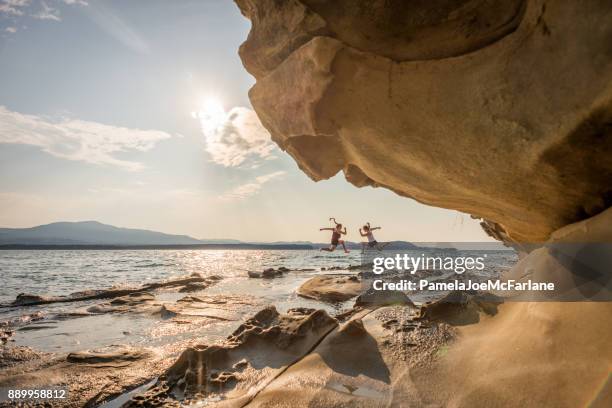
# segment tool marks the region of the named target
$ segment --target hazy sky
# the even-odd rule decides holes
[[[242,67],[237,50],[251,26],[230,0],[148,0],[144,1],[46,0],[0,0],[0,227],[23,227],[58,221],[96,220],[119,226],[143,228],[204,238],[233,238],[255,241],[296,240],[328,241],[328,235],[317,230],[333,215],[349,226],[349,239],[358,240],[356,228],[366,221],[384,227],[377,236],[381,240],[399,239],[417,241],[476,241],[489,240],[470,216],[425,206],[382,189],[358,189],[348,184],[341,175],[324,182],[314,183],[299,171],[295,163],[272,143],[251,109],[246,92],[255,80]]]

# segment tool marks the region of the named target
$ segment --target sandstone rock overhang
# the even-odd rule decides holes
[[[598,0],[575,1],[513,0],[494,2],[479,0],[417,2],[349,0],[326,2],[319,0],[235,0],[244,15],[252,21],[251,33],[239,51],[245,67],[258,80],[250,92],[251,103],[275,142],[295,159],[301,169],[314,180],[328,179],[342,170],[348,181],[358,186],[381,186],[429,205],[455,209],[483,219],[484,230],[499,239],[512,242],[542,242],[557,228],[594,215],[611,206],[612,200],[612,3]]]

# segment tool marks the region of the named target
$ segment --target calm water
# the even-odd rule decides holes
[[[201,293],[242,295],[256,300],[257,304],[240,309],[245,317],[254,313],[264,305],[273,304],[281,311],[294,307],[323,308],[333,313],[352,305],[352,300],[336,306],[298,297],[294,291],[302,283],[325,268],[334,267],[344,268],[361,263],[360,251],[324,253],[315,250],[299,251],[265,250],[55,250],[51,251],[0,251],[0,273],[2,277],[0,288],[0,304],[11,303],[19,293],[43,295],[65,295],[82,290],[137,285],[190,274],[196,272],[205,275],[220,275],[225,279]],[[9,307],[0,308],[0,322],[18,318],[23,315],[38,312],[48,317],[39,324],[45,325],[43,329],[17,331],[14,339],[16,345],[24,345],[48,351],[70,351],[101,346],[118,342],[158,345],[166,341],[175,341],[177,336],[201,336],[222,337],[238,323],[226,325],[214,330],[182,333],[169,336],[152,336],[162,323],[158,319],[121,315],[98,315],[60,321],[54,318],[58,313],[73,312],[101,302],[99,301],[64,303],[19,308]],[[506,251],[488,251],[487,269],[481,273],[487,276],[497,276],[516,262],[516,253]],[[277,279],[248,279],[247,270],[261,271],[265,268],[282,266],[292,269],[312,269],[308,271],[291,272]],[[159,293],[157,299],[175,302],[186,293]],[[358,273],[353,270],[340,270],[329,273]]]

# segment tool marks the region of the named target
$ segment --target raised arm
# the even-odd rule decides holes
[[[333,228],[327,227],[323,227],[319,229],[321,230],[319,231],[323,231],[328,230],[332,231],[335,229]]]
[[[346,235],[347,234],[347,230],[345,226],[342,232],[341,230],[341,234]]]
[[[375,230],[379,230],[382,228],[380,227],[373,227],[369,229],[372,231]]]
[[[362,237],[368,236],[367,235],[367,233],[364,233],[362,230],[362,228],[359,228],[359,232]]]

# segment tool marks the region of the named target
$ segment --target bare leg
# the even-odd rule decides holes
[[[343,248],[345,253],[349,253],[350,251],[346,248],[344,240],[340,240],[339,242],[340,242]]]
[[[333,252],[335,250],[336,246],[337,245],[330,245],[330,247],[328,248],[320,248],[320,252],[321,251]]]
[[[363,242],[362,243],[361,242],[362,246],[361,254],[364,254],[366,250],[367,244]]]

